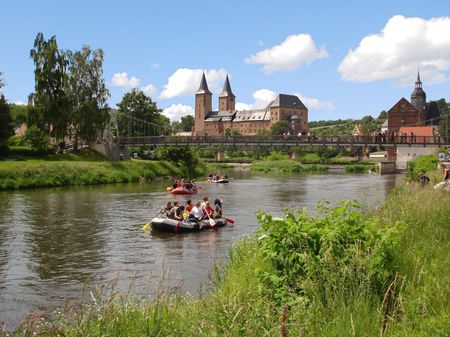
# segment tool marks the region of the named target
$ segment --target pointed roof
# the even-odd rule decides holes
[[[230,84],[228,75],[226,75],[226,78],[224,84],[223,90],[219,97],[230,97],[235,98],[235,96],[232,92]]]
[[[420,74],[418,70],[417,79],[415,83],[415,88],[411,95],[411,97],[412,99],[417,97],[419,96],[426,97],[426,93],[423,91],[422,87],[422,83],[420,79]]]
[[[276,98],[272,101],[269,103],[267,107],[285,107],[292,108],[292,107],[296,108],[307,109],[305,105],[303,103],[298,97],[299,96],[283,94],[278,94]]]
[[[208,94],[212,95],[213,94],[209,91],[205,75],[205,73],[203,72],[201,81],[200,86],[196,94]]]

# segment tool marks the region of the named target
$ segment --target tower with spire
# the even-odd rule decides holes
[[[219,111],[226,111],[235,110],[235,96],[232,91],[231,88],[228,75],[227,74],[224,84],[223,90],[221,94],[219,96]]]
[[[208,112],[212,111],[212,94],[208,88],[208,87],[204,71],[202,77],[199,88],[195,96],[195,121],[194,126],[193,135],[200,136],[205,134],[205,118]]]
[[[411,104],[420,112],[422,119],[425,119],[426,109],[426,94],[422,88],[422,83],[420,79],[420,75],[419,70],[417,74],[417,79],[415,83],[415,87],[414,90],[411,95]]]

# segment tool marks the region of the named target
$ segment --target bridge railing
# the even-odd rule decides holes
[[[232,145],[236,144],[241,145],[271,145],[287,145],[291,146],[296,145],[347,145],[370,146],[377,145],[381,146],[386,145],[417,145],[421,144],[426,145],[449,145],[449,139],[441,136],[379,136],[362,137],[358,136],[296,136],[292,135],[288,136],[261,136],[257,135],[253,136],[211,136],[158,136],[136,137],[121,137],[116,141],[123,146],[156,145]]]

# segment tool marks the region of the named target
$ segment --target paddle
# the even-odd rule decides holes
[[[204,212],[205,212],[209,219],[209,223],[211,227],[215,227],[215,221],[211,218],[209,214],[206,210],[207,209],[203,208]]]
[[[228,222],[232,224],[233,224],[236,222],[230,218],[224,217],[222,218],[224,219]]]
[[[148,231],[150,227],[151,223],[151,220],[161,213],[162,209],[160,209],[157,214],[156,214],[150,219],[148,223],[144,224],[142,228],[144,231]]]

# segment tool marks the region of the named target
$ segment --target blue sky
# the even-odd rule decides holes
[[[378,116],[380,111],[387,110],[402,97],[409,99],[419,67],[423,84],[428,100],[444,98],[450,100],[449,72],[450,68],[450,5],[447,0],[418,1],[414,0],[340,1],[286,1],[264,0],[193,1],[35,0],[1,0],[0,68],[8,85],[3,90],[10,102],[26,102],[28,94],[34,90],[34,67],[29,55],[36,34],[41,31],[46,39],[55,34],[60,48],[78,50],[85,44],[105,50],[104,77],[111,94],[109,103],[113,108],[132,87],[145,90],[170,119],[175,120],[186,114],[193,114],[194,94],[199,84],[201,73],[205,71],[210,89],[213,93],[213,108],[217,106],[217,96],[222,88],[225,75],[229,73],[232,90],[235,94],[238,108],[243,109],[263,107],[276,93],[297,94],[309,109],[309,120],[348,118],[359,118],[365,115]]]

